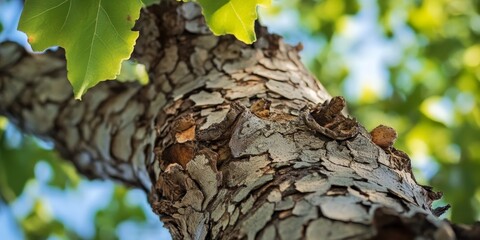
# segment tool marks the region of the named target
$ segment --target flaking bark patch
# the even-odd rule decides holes
[[[193,144],[194,143],[188,142],[186,143],[177,143],[172,145],[165,149],[163,153],[162,158],[165,162],[171,164],[171,163],[175,163],[179,164],[183,167],[185,168],[188,163],[193,159],[195,152],[195,148]]]
[[[203,203],[203,210],[206,206],[212,199],[217,193],[219,185],[220,185],[218,181],[221,180],[221,176],[217,176],[218,172],[215,168],[214,170],[211,163],[209,163],[210,159],[208,159],[203,155],[197,155],[194,159],[187,164],[186,169],[189,173],[193,180],[199,185],[201,189],[203,194],[205,195],[205,199]]]
[[[271,218],[274,211],[274,204],[268,203],[264,203],[264,204],[254,211],[253,211],[246,217],[244,222],[241,224],[242,226],[240,234],[245,235],[247,235],[247,239],[252,240],[250,239],[255,239],[256,234],[262,229],[264,228],[264,227]]]

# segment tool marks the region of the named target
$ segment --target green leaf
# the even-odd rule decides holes
[[[95,217],[96,235],[94,239],[118,239],[115,229],[124,221],[135,221],[139,223],[146,222],[146,217],[145,213],[140,206],[136,205],[132,205],[128,203],[127,199],[128,189],[124,186],[115,186],[114,192],[113,192],[110,203],[104,208],[99,210],[96,214]]]
[[[271,4],[271,0],[198,0],[203,9],[203,13],[209,26],[213,33],[217,35],[232,34],[238,39],[248,44],[253,43],[256,39],[254,28],[254,23],[257,18],[256,5],[262,5],[267,6]]]
[[[19,29],[28,35],[28,39],[34,50],[41,51],[49,47],[58,45],[65,49],[67,62],[68,78],[73,87],[75,98],[80,99],[87,89],[95,86],[98,82],[114,78],[119,74],[122,61],[129,58],[139,33],[131,30],[139,16],[142,4],[141,0],[128,0],[124,1],[108,0],[26,0],[19,25]]]
[[[56,152],[52,150],[49,150],[49,155],[41,159],[49,164],[53,171],[53,176],[48,183],[51,186],[57,187],[61,189],[64,189],[70,186],[76,187],[81,179],[80,175],[77,172],[74,166],[69,162],[65,160],[60,158]]]
[[[45,150],[40,149],[31,141],[26,141],[21,143],[22,151],[9,147],[7,143],[6,136],[1,129],[0,132],[0,197],[9,202],[15,200],[22,192],[26,183],[30,180],[34,178],[34,173],[35,161],[33,158],[44,155]]]
[[[0,197],[6,201],[10,202],[16,199],[22,193],[27,182],[35,179],[34,169],[39,160],[43,160],[49,164],[53,170],[53,178],[49,181],[49,185],[64,189],[68,186],[75,186],[80,182],[80,177],[71,163],[61,159],[55,151],[43,148],[38,144],[38,140],[28,136],[23,136],[17,146],[10,146],[6,135],[3,130],[2,121],[6,122],[6,118],[0,117]]]

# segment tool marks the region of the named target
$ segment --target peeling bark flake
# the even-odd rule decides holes
[[[205,199],[203,203],[203,210],[207,205],[217,193],[219,184],[218,181],[217,172],[213,170],[209,161],[204,155],[197,155],[194,159],[187,164],[186,169],[190,174],[192,178],[200,185],[202,191],[205,196]]]
[[[294,184],[298,192],[318,192],[323,194],[323,193],[327,192],[328,189],[330,189],[331,185],[327,178],[320,176],[319,175],[315,173],[316,174],[308,175],[301,179],[296,181]]]
[[[282,200],[282,196],[280,191],[278,189],[274,189],[274,190],[270,192],[267,198],[269,202],[275,203],[280,201]]]
[[[226,108],[228,109],[220,109],[222,110],[212,112],[207,115],[206,121],[200,128],[200,130],[204,130],[207,129],[213,125],[222,122],[227,116],[227,114],[230,109]]]
[[[316,207],[315,207],[308,202],[304,200],[301,200],[296,203],[294,209],[293,207],[292,214],[293,214],[297,216],[305,216],[310,214],[314,215],[311,217],[316,218],[316,211],[317,213]]]
[[[260,178],[265,172],[261,170],[266,167],[269,163],[268,156],[264,155],[257,156],[251,157],[249,161],[238,161],[230,162],[226,169],[225,179],[226,179],[227,186],[231,187],[238,186],[244,183],[248,185],[252,182]]]
[[[276,93],[287,99],[303,99],[303,97],[297,89],[296,89],[292,86],[290,84],[272,80],[267,82],[266,85],[267,88]]]
[[[232,200],[235,202],[239,202],[243,200],[244,198],[250,194],[252,190],[259,186],[261,186],[270,181],[274,178],[273,177],[272,175],[263,175],[263,176],[259,178],[254,182],[245,186],[240,188],[239,191],[237,191]]]
[[[287,210],[293,208],[295,203],[294,202],[292,196],[288,196],[284,198],[283,197],[282,201],[276,203],[275,205],[275,209],[276,211],[283,210]]]
[[[347,239],[351,238],[358,239],[368,239],[372,235],[369,230],[367,226],[362,225],[353,223],[348,223],[332,221],[324,218],[320,218],[311,222],[308,226],[306,232],[306,239],[322,239],[326,240],[343,239]]]
[[[362,204],[360,199],[355,198],[354,196],[349,195],[347,196],[342,196],[332,197],[328,196],[322,197],[319,200],[321,211],[323,215],[331,219],[343,221],[348,222],[367,223],[370,219],[370,217]]]
[[[242,226],[241,231],[241,237],[247,235],[247,240],[253,240],[259,231],[263,229],[266,224],[271,218],[274,211],[274,204],[270,203],[265,203],[253,211],[250,212],[251,214],[245,218],[244,222],[241,223]]]
[[[226,207],[224,203],[218,205],[217,206],[212,212],[212,221],[213,219],[216,223],[222,216],[226,211]]]
[[[221,94],[217,92],[209,93],[205,91],[201,91],[200,93],[192,95],[190,97],[191,100],[194,101],[196,106],[216,105],[220,104],[224,102],[224,100],[221,95]]]

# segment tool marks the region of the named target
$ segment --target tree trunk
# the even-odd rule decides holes
[[[411,239],[422,236],[428,239],[455,239],[455,234],[470,234],[466,230],[435,218],[446,209],[431,209],[431,203],[442,195],[417,184],[412,174],[409,157],[391,146],[396,135],[390,128],[380,128],[372,135],[343,112],[344,102],[342,98],[331,98],[318,81],[308,73],[297,55],[302,45],[294,47],[284,44],[278,35],[269,34],[263,26],[257,29],[258,42],[248,46],[229,36],[216,37],[209,32],[198,6],[193,3],[182,4],[175,1],[162,1],[162,6],[153,6],[143,11],[136,27],[141,33],[132,57],[147,66],[151,82],[145,87],[135,83],[103,82],[92,89],[79,101],[74,100],[70,86],[67,81],[64,55],[61,50],[29,55],[17,44],[5,43],[0,46],[0,112],[25,131],[53,141],[63,157],[73,162],[80,172],[91,178],[115,179],[125,184],[146,189],[152,207],[176,239]]]

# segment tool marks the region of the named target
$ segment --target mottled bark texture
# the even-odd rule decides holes
[[[418,185],[413,177],[408,156],[392,147],[394,133],[376,129],[374,143],[370,134],[354,120],[341,113],[345,103],[342,98],[331,98],[318,81],[308,73],[297,55],[302,46],[291,47],[262,27],[257,28],[258,42],[247,46],[230,36],[214,37],[206,27],[199,7],[192,3],[181,4],[175,1],[162,1],[162,6],[153,6],[143,11],[136,28],[142,32],[132,57],[147,66],[151,83],[145,86],[134,83],[104,82],[90,90],[81,101],[73,100],[71,88],[66,79],[65,59],[62,51],[49,51],[42,54],[29,54],[16,44],[6,42],[0,46],[0,114],[6,115],[24,131],[53,141],[63,157],[73,162],[81,173],[93,178],[112,179],[147,190],[152,207],[176,239],[410,239],[421,236],[426,239],[455,239],[455,231],[469,233],[468,229],[450,225],[436,218],[444,209],[431,210],[431,203],[441,196],[429,188]]]

